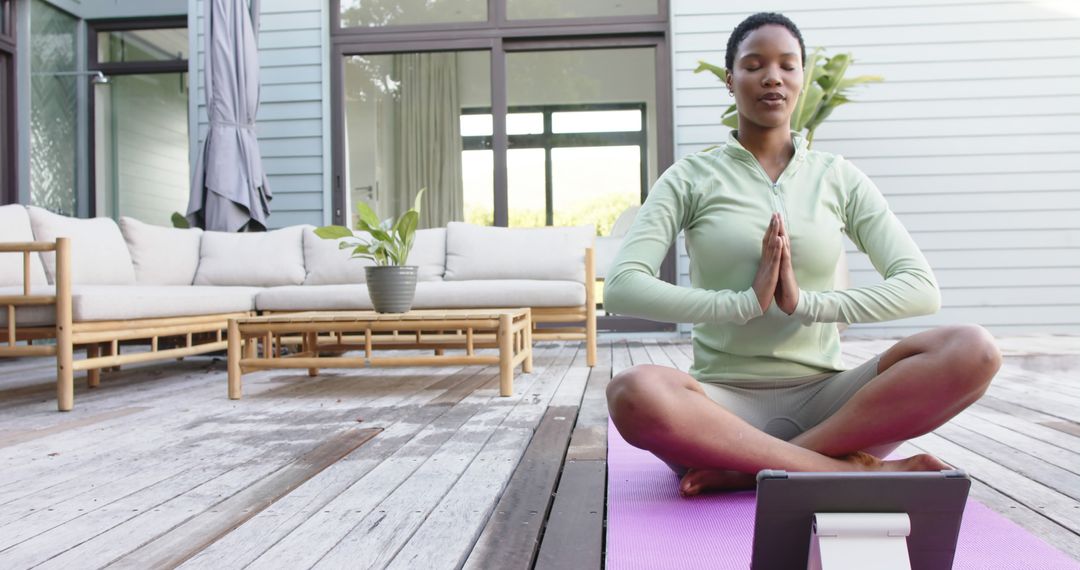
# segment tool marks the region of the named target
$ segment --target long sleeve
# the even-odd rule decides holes
[[[694,168],[693,162],[684,160],[671,168],[657,181],[638,213],[615,258],[604,289],[604,307],[609,312],[665,322],[728,323],[741,324],[763,314],[753,289],[739,291],[690,288],[670,284],[658,278],[661,263],[681,230],[685,228],[694,215],[694,186],[684,171]]]
[[[860,250],[868,255],[873,265],[884,281],[872,286],[840,291],[815,291],[801,290],[794,316],[806,324],[817,322],[838,322],[851,323],[883,321],[935,313],[940,308],[940,293],[931,269],[917,245],[889,207],[881,193],[866,175],[846,161],[840,160],[836,173],[843,188],[848,189],[846,202],[843,206],[845,232]]]

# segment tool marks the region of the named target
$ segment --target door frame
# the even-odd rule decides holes
[[[6,127],[0,134],[0,152],[4,153],[0,164],[4,165],[3,172],[0,172],[0,205],[18,203],[18,148],[16,69],[17,62],[16,13],[16,2],[12,0],[0,0],[0,9],[3,13],[0,19],[4,24],[0,27],[0,57],[6,58],[7,64],[4,71],[2,100],[4,105],[0,109],[0,114],[3,114]]]
[[[331,29],[330,70],[331,110],[331,223],[340,224],[344,221],[345,190],[342,183],[345,177],[343,85],[344,56],[419,52],[490,51],[491,106],[493,123],[494,226],[506,227],[508,223],[507,152],[506,116],[508,109],[506,54],[517,52],[653,47],[655,56],[656,145],[657,177],[674,163],[674,111],[672,91],[672,66],[670,45],[669,0],[659,0],[659,14],[651,16],[508,22],[505,17],[505,0],[489,0],[488,22],[378,28],[340,28],[340,0],[330,0]],[[598,326],[603,330],[623,332],[676,331],[676,325],[632,317],[598,316]],[[670,283],[677,283],[675,243],[661,264],[659,277]]]
[[[99,71],[108,77],[141,74],[189,72],[189,60],[142,61],[138,62],[103,63],[97,61],[98,32],[172,28],[188,28],[188,16],[176,17],[166,17],[87,20],[86,27],[87,48],[86,53],[86,69],[91,73]],[[96,185],[96,147],[95,89],[91,86],[87,94],[87,173],[89,217],[112,213],[99,212],[98,196]],[[189,45],[189,59],[193,52]]]

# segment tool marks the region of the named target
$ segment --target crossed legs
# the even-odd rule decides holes
[[[711,400],[689,374],[663,366],[641,365],[630,368],[613,378],[607,389],[609,412],[620,433],[630,444],[653,453],[683,474],[680,488],[684,494],[695,494],[709,490],[752,486],[754,474],[764,468],[800,471],[895,470],[937,470],[946,465],[926,454],[898,461],[879,460],[903,441],[930,432],[976,401],[985,391],[1002,361],[991,335],[979,326],[940,327],[903,339],[881,355],[877,376],[862,388],[831,417],[787,442],[762,432]]]

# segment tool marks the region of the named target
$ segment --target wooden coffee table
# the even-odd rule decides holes
[[[530,308],[497,309],[416,310],[399,314],[377,313],[373,311],[348,311],[285,313],[230,319],[228,330],[228,397],[237,400],[242,394],[241,377],[244,372],[265,369],[306,368],[313,377],[320,368],[355,368],[381,366],[436,366],[486,364],[498,364],[500,368],[500,395],[509,397],[513,392],[513,370],[520,363],[524,374],[532,371],[532,323]],[[374,350],[431,349],[433,355],[375,356]],[[284,355],[281,346],[291,344],[299,345],[300,351]],[[476,354],[477,348],[498,348],[498,355]]]

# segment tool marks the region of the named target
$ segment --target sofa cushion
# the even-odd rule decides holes
[[[447,228],[447,244],[445,281],[497,279],[510,279],[575,281],[584,282],[584,256],[586,248],[592,246],[595,234],[594,226],[530,228],[506,228],[481,226],[451,221]]]
[[[77,322],[191,316],[250,311],[254,309],[254,298],[261,289],[252,287],[226,287],[133,285],[129,286],[81,286],[74,289],[72,297],[72,308],[73,320]]]
[[[131,255],[137,283],[142,284],[177,285],[192,285],[199,262],[202,229],[180,229],[151,225],[129,217],[121,217],[119,225]]]
[[[302,237],[305,226],[294,226],[266,232],[254,232],[236,233],[206,231],[202,234],[199,265],[194,281],[194,285],[245,286],[265,287],[287,285],[298,285],[304,282],[305,275]]]
[[[76,285],[122,285],[135,283],[135,272],[127,246],[116,222],[109,218],[81,219],[58,215],[41,208],[30,206],[28,211],[35,238],[39,241],[54,241],[61,236],[71,238],[71,284]],[[44,252],[41,256],[49,282],[55,282],[55,252]]]
[[[343,240],[329,240],[318,237],[314,232],[314,228],[305,228],[303,240],[306,272],[305,285],[358,284],[366,283],[365,267],[375,265],[372,261],[365,259],[351,259],[351,249],[340,249],[339,244]],[[446,232],[445,228],[417,230],[413,247],[408,259],[408,264],[419,266],[418,277],[420,281],[442,280],[445,263],[446,244],[445,240]]]
[[[273,287],[261,290],[256,297],[256,308],[261,311],[303,311],[334,310],[371,310],[372,306],[366,284],[338,284],[336,285],[313,285]]]
[[[556,307],[582,306],[585,302],[585,289],[582,282],[541,280],[475,280],[471,281],[418,282],[413,305],[415,309],[464,308]]]
[[[43,306],[25,306],[16,308],[16,314],[15,321],[18,327],[45,326],[55,324],[55,307],[50,305]],[[21,284],[17,286],[0,286],[0,296],[24,294]],[[32,289],[31,294],[36,295],[54,295],[55,288],[50,285],[41,285]],[[5,305],[0,312],[0,328],[6,328],[8,321],[8,312]]]
[[[24,206],[16,204],[0,206],[0,242],[30,242],[35,241],[28,212]],[[0,286],[13,285],[22,285],[24,281],[23,268],[23,255],[19,253],[0,253]],[[30,255],[30,284],[43,285],[47,284],[47,278],[39,254],[35,252]]]

